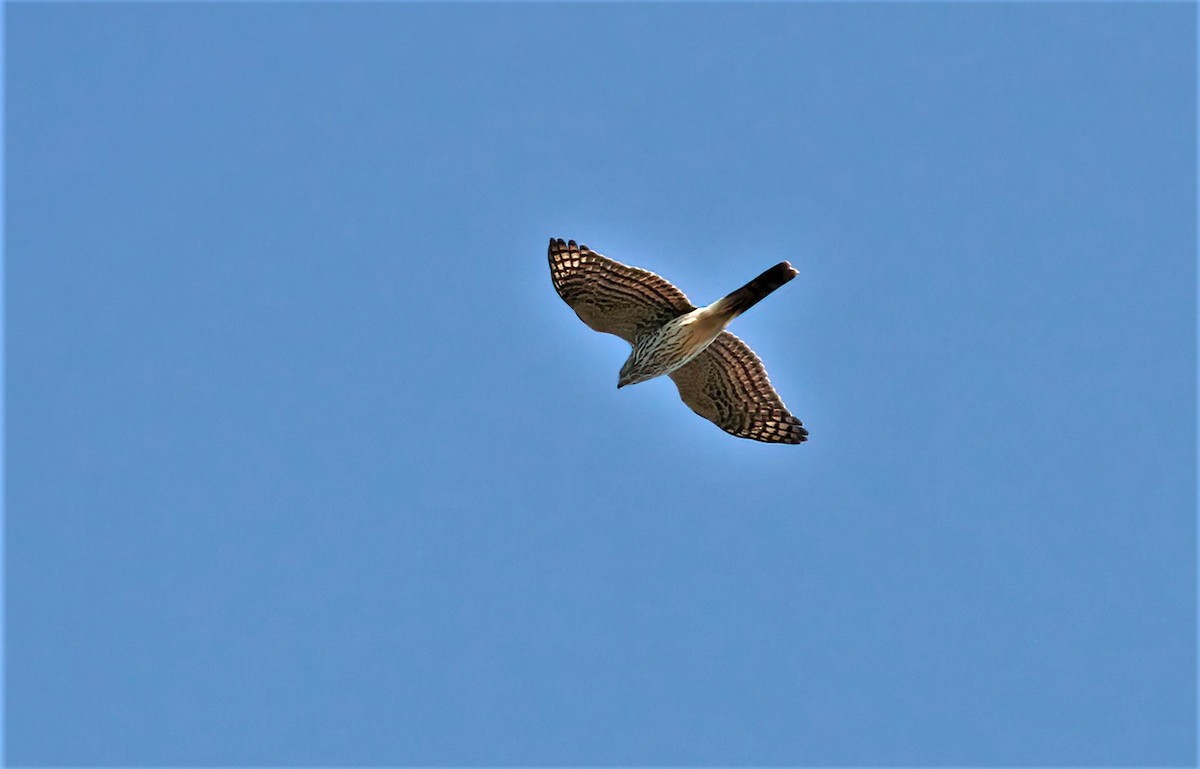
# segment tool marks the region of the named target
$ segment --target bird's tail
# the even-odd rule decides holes
[[[778,264],[759,275],[744,286],[729,294],[718,302],[722,314],[728,313],[730,318],[740,315],[774,291],[793,279],[799,273],[786,261]]]

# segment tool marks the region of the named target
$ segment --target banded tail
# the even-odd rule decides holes
[[[793,279],[799,273],[788,262],[784,261],[767,270],[744,286],[729,294],[718,302],[723,313],[729,313],[730,318],[740,315],[774,291]]]

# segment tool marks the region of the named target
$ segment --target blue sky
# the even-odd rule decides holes
[[[1196,187],[1195,6],[1186,4],[948,4],[827,5],[21,4],[6,7],[6,752],[13,765],[1182,765],[1196,759]],[[588,330],[552,291],[544,256],[553,235],[668,276],[696,302],[709,302],[785,258],[801,275],[735,323],[812,437],[798,448],[733,439],[688,411],[665,379],[615,390],[626,344]]]

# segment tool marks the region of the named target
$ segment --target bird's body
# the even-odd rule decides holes
[[[633,349],[619,376],[618,388],[669,373],[683,366],[700,354],[721,334],[731,321],[773,291],[795,277],[797,271],[786,262],[782,262],[731,294],[705,307],[694,309],[669,321],[658,329],[642,336],[633,342]]]
[[[557,292],[590,328],[622,337],[632,345],[631,354],[619,373],[618,388],[667,374],[675,381],[682,399],[694,411],[733,435],[769,442],[798,443],[806,441],[807,431],[787,410],[769,382],[760,361],[746,345],[725,330],[729,322],[798,274],[786,261],[776,265],[742,287],[708,306],[695,308],[676,287],[655,274],[612,261],[575,242],[550,239],[549,256],[552,278]]]
[[[707,307],[694,310],[671,320],[658,329],[641,337],[633,343],[630,355],[619,374],[617,388],[638,383],[661,375],[668,374],[686,364],[706,349],[724,329],[728,321]]]

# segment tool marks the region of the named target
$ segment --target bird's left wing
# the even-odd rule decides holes
[[[552,280],[556,291],[587,325],[597,331],[614,334],[633,344],[639,336],[660,327],[670,320],[695,309],[682,292],[668,281],[653,273],[616,262],[571,241],[550,239],[548,256]]]

